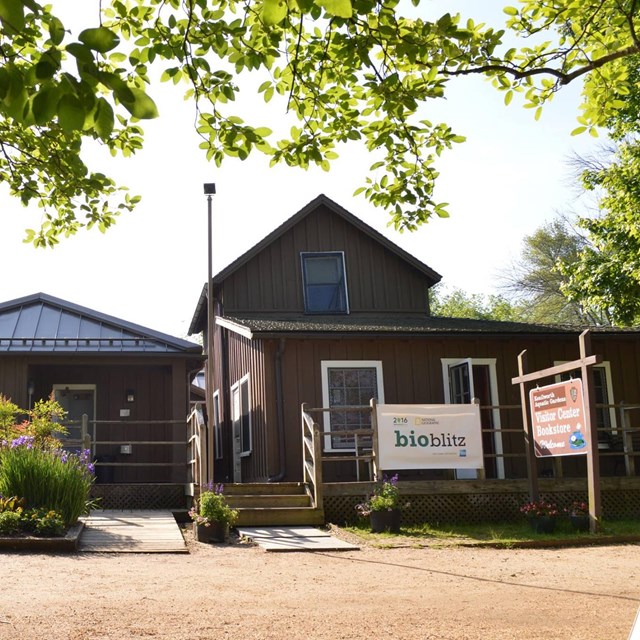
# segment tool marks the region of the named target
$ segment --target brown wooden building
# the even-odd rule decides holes
[[[71,447],[79,447],[81,415],[87,413],[93,453],[97,461],[97,485],[118,485],[120,495],[126,495],[125,484],[139,497],[133,506],[158,506],[168,501],[181,502],[170,506],[184,506],[184,487],[187,481],[186,448],[186,423],[189,410],[190,382],[204,363],[200,345],[145,328],[42,293],[0,304],[0,392],[25,409],[52,393],[68,412],[69,432],[67,439]],[[161,494],[159,487],[166,487],[168,492],[160,502],[145,503],[144,495]],[[99,495],[106,495],[106,489],[97,487]]]
[[[579,358],[578,328],[434,317],[429,314],[428,291],[441,276],[322,194],[212,279],[215,317],[214,349],[213,432],[210,454],[216,481],[255,482],[302,479],[301,403],[314,407],[367,406],[372,396],[387,404],[430,404],[481,401],[486,475],[488,479],[526,479],[519,388],[511,383],[518,374],[517,355],[527,349],[530,372]],[[640,405],[640,333],[632,330],[593,329],[593,351],[604,359],[594,370],[602,452],[614,452],[621,422],[619,404]],[[353,449],[353,439],[339,436],[340,430],[369,426],[368,412],[324,413],[325,453],[338,455]],[[584,477],[584,457],[574,457],[557,464],[545,459],[539,461],[539,474]],[[205,285],[189,333],[207,332],[207,289]],[[325,468],[325,481],[353,479],[354,464],[336,463]],[[601,461],[602,475],[622,475],[628,471],[622,458],[610,455]],[[438,480],[456,477],[450,470],[411,473],[413,478]],[[638,412],[625,414],[638,421]]]

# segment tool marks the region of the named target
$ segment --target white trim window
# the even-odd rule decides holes
[[[325,451],[353,451],[355,446],[354,437],[336,435],[342,430],[370,429],[371,425],[370,399],[374,398],[380,403],[384,403],[384,388],[381,361],[321,361],[323,407],[363,407],[363,411],[324,412],[324,432],[331,435],[325,438]]]
[[[223,449],[221,428],[220,403],[220,394],[219,390],[216,390],[213,395],[213,424],[214,446],[214,451],[215,459],[223,459]]]
[[[593,374],[595,396],[594,401],[596,405],[603,405],[595,407],[596,415],[597,427],[599,431],[598,436],[599,442],[607,442],[607,434],[603,430],[607,430],[614,434],[617,430],[617,420],[615,407],[606,405],[615,405],[611,375],[611,367],[609,361],[605,361],[597,365],[591,367]],[[581,377],[580,370],[576,370],[556,377],[557,382]],[[555,361],[554,365],[562,364],[566,361]]]
[[[495,358],[441,358],[445,403],[450,404],[470,404],[475,397],[481,401],[481,405],[497,407],[499,403]],[[495,477],[501,479],[505,478],[502,435],[500,431],[501,427],[500,413],[499,409],[495,408],[481,412],[483,429],[493,429],[493,433],[483,432],[483,446],[486,453],[495,453],[495,468],[490,470],[491,463],[485,459],[485,470],[489,476],[495,473]],[[461,470],[457,472],[457,478],[468,477],[476,477],[475,471],[465,475],[465,471]]]
[[[339,251],[331,252],[301,252],[301,262],[305,314],[348,314],[349,311],[344,252]]]
[[[243,457],[251,454],[252,450],[252,432],[250,402],[250,397],[249,374],[247,374],[231,387],[231,415],[233,427],[234,441],[239,444],[238,451],[239,455]]]

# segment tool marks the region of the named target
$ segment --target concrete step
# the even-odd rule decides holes
[[[288,494],[286,495],[238,495],[232,494],[226,496],[227,502],[232,508],[268,508],[291,507],[310,507],[311,505],[309,496],[305,494],[293,495]]]
[[[225,496],[242,495],[295,495],[306,494],[305,484],[296,482],[284,482],[280,483],[232,483],[224,484],[224,492]]]
[[[323,510],[309,507],[289,507],[287,508],[255,508],[239,509],[239,516],[235,526],[267,526],[286,525],[290,526],[297,525],[324,525],[324,514]]]

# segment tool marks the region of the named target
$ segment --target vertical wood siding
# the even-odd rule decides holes
[[[242,479],[246,482],[263,482],[273,473],[270,437],[267,431],[268,425],[275,430],[275,394],[271,370],[274,361],[266,362],[264,346],[261,341],[251,340],[227,331],[227,339],[229,379],[227,383],[229,387],[223,392],[228,395],[232,386],[249,373],[249,385],[252,435],[252,453],[242,458]],[[224,421],[224,429],[227,433],[227,440],[230,439],[232,429],[231,403],[228,402],[225,410]],[[233,467],[233,450],[229,449],[229,461],[226,466],[230,480]],[[270,391],[270,397],[267,396],[267,387]]]
[[[336,214],[321,206],[273,242],[247,263],[229,276],[224,283],[225,313],[258,311],[262,314],[273,312],[304,312],[300,251],[344,251],[350,313],[392,311],[424,313],[428,310],[427,293],[428,281],[424,275],[395,254]]]
[[[103,441],[176,440],[176,445],[133,445],[132,455],[120,454],[120,445],[100,445],[95,452],[101,458],[107,455],[112,462],[179,463],[180,467],[161,467],[147,466],[111,468],[107,473],[115,483],[161,483],[186,481],[186,463],[184,439],[186,434],[187,396],[187,383],[184,363],[177,364],[170,361],[156,361],[152,364],[144,364],[134,359],[104,362],[104,359],[79,359],[74,363],[59,363],[53,359],[1,358],[0,363],[0,393],[11,395],[20,406],[26,407],[28,400],[26,396],[26,381],[33,378],[35,384],[34,400],[48,397],[55,384],[83,384],[96,386],[96,420],[123,421],[119,424],[98,425],[98,439]],[[127,421],[169,421],[184,418],[185,425],[157,424],[127,425]],[[129,388],[135,390],[135,403],[126,403],[126,392]],[[129,418],[120,418],[120,409],[130,409]]]
[[[286,435],[287,480],[301,479],[301,457],[300,406],[304,401],[315,407],[322,407],[321,361],[326,360],[382,360],[385,403],[443,403],[445,396],[441,358],[495,358],[499,405],[520,405],[519,387],[511,383],[512,378],[518,376],[517,357],[522,350],[527,349],[529,372],[553,366],[554,361],[578,359],[579,355],[577,339],[546,337],[501,338],[481,336],[468,338],[449,337],[391,339],[288,339],[283,361],[284,404]],[[640,351],[635,340],[596,340],[593,345],[594,353],[602,355],[611,365],[615,401],[640,404]],[[522,429],[521,409],[501,411],[501,428]],[[508,477],[526,477],[525,459],[506,459],[505,468]],[[522,434],[506,434],[502,435],[504,452],[521,452],[523,448]],[[566,476],[583,475],[584,460],[564,458],[563,464]],[[548,460],[539,462],[540,469],[549,464]],[[640,411],[634,421],[640,426]],[[553,379],[540,384],[552,384]]]

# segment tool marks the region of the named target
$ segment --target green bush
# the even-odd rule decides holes
[[[33,509],[24,513],[21,524],[23,530],[37,535],[48,536],[61,536],[65,531],[65,524],[62,515],[53,510],[41,509]]]
[[[4,511],[0,513],[0,534],[5,535],[11,535],[20,532],[22,528],[22,511]]]
[[[57,511],[61,516],[65,526],[72,526],[82,514],[87,513],[89,505],[89,494],[94,478],[88,450],[80,455],[70,454],[63,449],[44,450],[34,446],[34,437],[23,436],[0,448],[0,495],[22,497],[26,509],[41,509]]]

